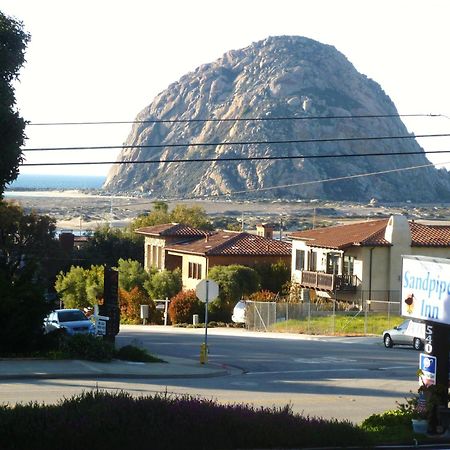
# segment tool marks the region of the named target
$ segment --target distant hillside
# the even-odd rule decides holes
[[[312,120],[295,120],[134,124],[125,145],[244,142],[408,135],[407,129],[398,117],[380,118],[352,118],[348,116],[398,114],[395,105],[376,82],[357,72],[353,65],[333,47],[303,37],[283,36],[269,38],[239,50],[230,51],[213,63],[201,66],[171,85],[137,116],[137,120],[161,119],[250,118],[266,118],[299,117]],[[344,200],[368,200],[372,198],[387,201],[405,201],[425,202],[450,199],[450,175],[445,169],[438,170],[433,167],[323,183],[314,181],[429,164],[425,154],[415,139],[283,144],[218,145],[207,147],[170,147],[123,150],[117,159],[129,161],[216,158],[214,162],[135,164],[113,166],[103,187],[115,191],[137,191],[168,198],[196,195],[205,196],[230,192],[252,190],[250,198],[283,198],[290,199],[313,198]],[[388,152],[400,152],[420,151],[418,155],[404,155],[349,158],[297,159],[220,162],[224,158],[244,158],[262,156],[294,156]],[[317,120],[315,116],[343,116],[349,118]],[[267,190],[274,186],[286,186]]]

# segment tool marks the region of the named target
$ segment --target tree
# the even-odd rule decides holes
[[[149,280],[144,283],[144,287],[147,291],[152,299],[159,299],[170,298],[180,292],[182,288],[182,277],[180,268],[173,271],[163,270],[159,272],[154,273]]]
[[[218,283],[219,287],[219,299],[209,304],[209,310],[213,316],[214,320],[221,320],[230,321],[232,310],[236,302],[243,296],[259,290],[260,286],[260,280],[256,271],[252,268],[240,265],[230,265],[228,266],[215,266],[210,269],[209,273],[209,277]]]
[[[204,208],[195,205],[190,207],[182,204],[179,204],[175,206],[170,215],[171,222],[182,223],[190,226],[196,228],[207,230],[211,230],[212,228],[211,222],[208,217],[204,209]]]
[[[42,333],[42,326],[44,318],[52,307],[44,299],[44,290],[53,271],[59,247],[58,242],[54,239],[55,229],[53,220],[46,216],[40,216],[33,213],[25,214],[20,207],[0,200],[0,346],[3,352],[24,352],[36,350]]]
[[[261,289],[270,291],[276,293],[281,293],[285,284],[290,281],[291,271],[290,267],[285,262],[280,260],[278,262],[270,264],[257,264],[254,268],[258,273],[260,277],[261,283]]]
[[[123,289],[119,289],[119,301],[121,313],[121,316],[125,321],[133,323],[140,323],[140,305],[149,305],[149,322],[156,322],[159,315],[154,302],[149,298],[148,294],[139,287],[135,286],[129,291]]]
[[[79,259],[85,260],[87,264],[107,264],[111,266],[116,266],[120,258],[129,258],[134,260],[143,261],[144,249],[144,238],[128,230],[122,230],[105,225],[96,229],[93,236],[89,238],[85,247],[79,252]]]
[[[151,212],[139,216],[134,220],[130,223],[129,229],[133,232],[138,228],[155,225],[167,223],[171,222],[170,216],[168,212],[168,204],[162,201],[154,201],[153,204],[153,208]]]
[[[133,231],[138,228],[168,223],[182,223],[192,227],[207,230],[212,230],[213,228],[211,222],[203,208],[199,206],[188,206],[180,204],[176,205],[169,214],[167,202],[158,201],[153,203],[153,210],[146,214],[137,217],[130,225],[129,229]]]
[[[7,276],[5,272],[0,271],[0,354],[4,355],[13,354],[25,354],[39,349],[40,344],[43,332],[43,323],[45,316],[51,311],[51,306],[45,301],[42,287],[33,281],[33,273],[31,268],[25,268],[14,280]]]
[[[15,108],[16,101],[14,89],[12,85],[13,80],[18,78],[19,71],[25,61],[25,50],[30,37],[24,30],[21,22],[7,16],[0,12],[0,150],[1,154],[0,175],[0,199],[4,191],[5,185],[17,178],[20,164],[23,160],[21,148],[23,146],[25,137],[24,131],[26,123],[19,115]]]
[[[148,272],[146,272],[139,261],[128,259],[127,260],[120,258],[118,262],[119,282],[119,287],[124,290],[129,291],[136,287],[143,289],[144,285],[146,281],[150,280],[150,276]]]
[[[66,308],[80,308],[91,307],[98,303],[98,299],[102,297],[104,288],[104,270],[103,266],[92,266],[89,270],[78,266],[72,266],[67,273],[60,272],[56,277],[55,288],[63,302]]]
[[[25,267],[29,270],[33,269],[33,279],[37,282],[43,282],[51,276],[50,270],[59,254],[59,247],[58,242],[55,238],[55,221],[47,216],[38,215],[33,212],[29,214],[25,214],[22,208],[16,205],[0,200],[0,271],[4,272],[7,278],[13,280],[20,276]]]

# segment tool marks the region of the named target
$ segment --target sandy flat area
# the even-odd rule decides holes
[[[274,201],[266,202],[245,201],[237,202],[200,200],[180,201],[168,202],[170,210],[177,204],[195,205],[203,207],[208,215],[234,217],[252,225],[257,222],[270,222],[278,224],[281,219],[295,228],[295,223],[301,221],[328,220],[342,223],[350,221],[384,217],[397,213],[407,213],[409,217],[419,220],[433,221],[438,220],[442,223],[447,223],[450,219],[450,210],[449,205],[415,207],[411,204],[397,205],[371,205],[346,202],[318,201],[317,200],[292,202]],[[5,200],[16,202],[27,211],[33,210],[40,214],[45,214],[55,218],[59,229],[91,230],[103,224],[109,223],[113,226],[123,227],[137,216],[151,211],[153,200],[139,197],[109,196],[86,193],[74,190],[61,191],[6,191]]]

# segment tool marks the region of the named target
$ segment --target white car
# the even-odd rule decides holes
[[[240,324],[245,324],[246,320],[246,301],[244,300],[240,300],[235,306],[233,310],[232,318],[232,322]]]
[[[415,322],[409,319],[403,322],[398,326],[383,332],[383,341],[386,348],[390,348],[396,345],[412,345],[417,350],[422,350],[424,345],[424,341],[425,327],[423,323]]]
[[[95,334],[95,326],[87,316],[79,309],[59,309],[50,313],[44,321],[44,332],[49,333],[56,330],[61,330],[71,336],[77,334]]]

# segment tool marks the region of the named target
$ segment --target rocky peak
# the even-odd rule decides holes
[[[297,120],[154,123],[140,123],[133,126],[125,145],[159,145],[218,142],[215,146],[193,146],[138,149],[129,147],[120,152],[119,160],[156,160],[154,164],[119,165],[112,167],[104,188],[119,191],[140,191],[158,197],[208,196],[230,192],[251,190],[253,198],[316,198],[367,201],[371,199],[427,201],[449,198],[450,178],[447,171],[438,171],[432,167],[415,171],[397,172],[333,182],[319,183],[315,181],[365,173],[376,172],[430,163],[415,139],[316,143],[227,145],[226,142],[260,142],[287,140],[406,135],[408,131],[399,117],[355,119],[356,115],[377,115],[398,114],[395,106],[377,83],[358,72],[345,56],[332,47],[300,36],[278,36],[265,39],[240,50],[231,50],[216,61],[199,67],[171,85],[137,116],[137,120],[260,118],[298,117],[312,120]],[[393,151],[421,151],[416,155],[314,159],[301,158],[307,155],[381,152],[388,153]],[[219,162],[224,158],[245,158],[258,156],[296,156],[298,159]],[[215,158],[217,162],[163,163],[158,161],[187,159]],[[343,116],[349,118],[317,120],[315,116]],[[415,189],[411,189],[411,180],[414,180]],[[277,189],[268,189],[274,186],[284,186]]]

